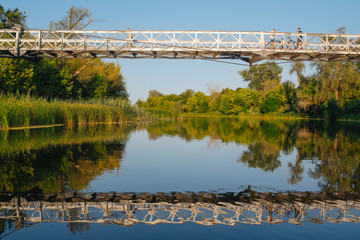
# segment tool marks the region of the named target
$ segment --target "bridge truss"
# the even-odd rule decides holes
[[[325,34],[282,32],[267,32],[203,31],[100,31],[96,30],[88,31],[63,31],[2,29],[0,33],[0,57],[41,58],[45,57],[58,58],[159,58],[192,59],[196,58],[205,59],[239,59],[251,63],[264,60],[309,61],[360,61],[360,35],[342,34]]]

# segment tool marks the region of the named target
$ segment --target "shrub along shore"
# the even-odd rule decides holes
[[[137,107],[132,106],[128,100],[118,99],[108,99],[84,101],[74,101],[52,100],[49,101],[43,98],[38,98],[22,95],[18,96],[8,95],[0,95],[0,129],[5,129],[23,127],[27,127],[39,125],[46,125],[63,124],[67,125],[84,124],[113,123],[122,123],[126,122],[146,119],[148,117],[145,112],[139,111]]]

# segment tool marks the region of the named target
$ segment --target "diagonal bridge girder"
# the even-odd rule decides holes
[[[91,31],[47,30],[28,30],[2,29],[0,33],[0,57],[41,58],[45,57],[54,58],[154,58],[159,59],[163,58],[184,59],[228,59],[241,60],[251,64],[263,60],[312,61],[349,61],[358,62],[360,58],[360,34],[330,34],[279,32],[246,32],[224,31],[111,31],[95,30]]]

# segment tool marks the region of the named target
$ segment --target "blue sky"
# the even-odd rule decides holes
[[[303,32],[320,33],[331,33],[341,26],[347,27],[346,33],[360,33],[359,16],[360,0],[344,0],[340,1],[328,0],[304,0],[300,1],[278,0],[182,0],[175,1],[169,0],[139,0],[135,1],[103,0],[0,0],[0,4],[7,8],[17,8],[27,13],[27,27],[37,29],[48,29],[51,20],[56,21],[63,17],[71,4],[77,6],[88,6],[94,18],[101,21],[92,23],[87,29],[110,30],[123,30],[129,27],[134,30],[218,30],[241,31],[271,31],[274,27],[279,32],[287,32],[296,31],[297,27],[301,27]],[[173,93],[178,94],[188,89],[207,92],[208,85],[233,88],[247,87],[247,83],[243,81],[237,71],[247,68],[241,66],[198,60],[118,59],[127,82],[127,88],[130,93],[130,99],[134,102],[138,99],[146,99],[149,89],[155,89],[165,94]],[[288,80],[296,81],[296,77],[288,74],[288,64],[284,64],[283,81]],[[243,62],[233,61],[239,63]]]

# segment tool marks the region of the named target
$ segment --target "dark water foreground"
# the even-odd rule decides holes
[[[247,120],[215,118],[192,119],[160,122],[138,126],[121,126],[111,125],[81,126],[71,129],[60,127],[0,132],[0,237],[6,239],[65,239],[98,239],[113,238],[140,239],[179,239],[260,238],[301,239],[305,238],[328,239],[359,237],[360,205],[360,123],[334,123],[319,121]]]

